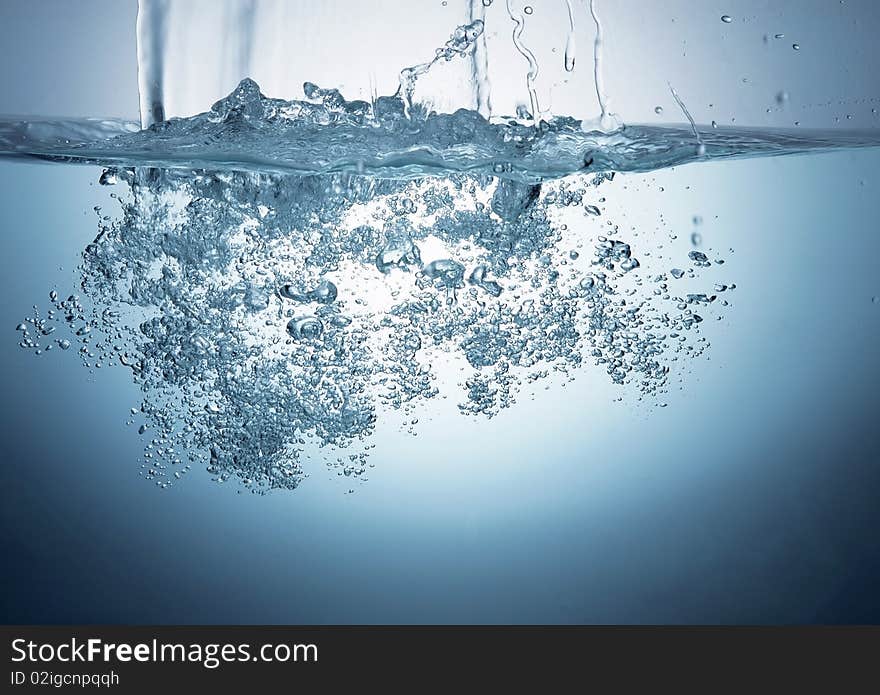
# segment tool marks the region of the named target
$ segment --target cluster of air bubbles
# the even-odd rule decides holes
[[[484,176],[453,175],[445,178],[379,182],[355,176],[287,176],[270,174],[106,170],[101,183],[126,182],[129,194],[114,196],[122,211],[116,220],[101,216],[99,236],[83,252],[80,295],[49,294],[49,311],[37,310],[17,327],[21,347],[38,353],[75,347],[88,369],[123,367],[143,392],[128,421],[144,440],[143,476],[165,488],[198,464],[219,481],[232,480],[257,493],[297,486],[305,476],[304,460],[324,453],[325,462],[343,478],[366,479],[371,436],[379,419],[396,410],[403,414],[405,431],[415,434],[429,402],[460,387],[457,409],[469,416],[491,417],[517,402],[517,394],[547,379],[569,379],[591,364],[604,370],[611,382],[650,402],[666,391],[675,362],[702,354],[708,344],[698,327],[730,283],[673,295],[666,278],[699,285],[698,271],[713,265],[704,251],[690,250],[686,269],[651,268],[653,255],[637,257],[632,239],[599,210],[605,199],[597,187],[614,179],[612,174],[582,175],[540,185]]]

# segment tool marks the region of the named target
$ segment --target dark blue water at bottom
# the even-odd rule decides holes
[[[94,204],[109,205],[108,190],[97,186],[98,168],[0,164],[0,198],[6,221],[3,285],[2,408],[3,615],[6,622],[282,623],[517,622],[567,623],[874,622],[880,619],[880,546],[875,531],[880,520],[880,434],[877,430],[880,321],[876,264],[880,249],[875,219],[880,151],[868,150],[806,157],[700,164],[644,175],[621,175],[612,183],[617,217],[643,230],[641,245],[676,230],[682,253],[688,253],[693,215],[701,215],[704,244],[732,250],[725,265],[737,285],[736,304],[723,320],[704,328],[712,347],[665,397],[668,408],[650,408],[624,398],[601,372],[585,368],[573,383],[539,390],[489,421],[460,417],[453,402],[432,404],[434,418],[414,438],[380,422],[370,479],[348,494],[350,483],[317,463],[297,490],[255,497],[215,483],[200,469],[169,490],[158,489],[138,475],[143,443],[125,421],[139,393],[124,370],[87,371],[70,355],[35,355],[18,347],[14,327],[51,288],[69,286],[82,249],[95,237]]]

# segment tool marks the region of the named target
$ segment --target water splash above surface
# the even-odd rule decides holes
[[[188,118],[167,120],[141,131],[131,122],[108,120],[0,120],[0,156],[120,166],[149,166],[165,168],[280,172],[310,174],[335,173],[369,174],[381,178],[408,178],[466,172],[481,173],[534,182],[585,172],[644,172],[701,160],[794,154],[880,145],[880,135],[875,131],[779,130],[696,126],[627,126],[612,132],[585,130],[583,122],[560,116],[534,126],[516,119],[486,119],[475,111],[460,110],[453,114],[426,112],[417,103],[407,111],[405,101],[397,96],[378,97],[374,102],[348,101],[336,90],[305,84],[306,100],[286,101],[264,97],[254,81],[244,80],[236,90],[205,113]]]

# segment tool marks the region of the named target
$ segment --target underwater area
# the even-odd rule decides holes
[[[743,623],[876,622],[880,617],[878,406],[880,125],[876,35],[880,12],[871,2],[618,3],[576,0],[421,0],[402,11],[398,3],[143,0],[138,4],[94,1],[89,15],[63,2],[9,4],[0,37],[6,66],[27,46],[30,64],[4,71],[0,95],[0,181],[4,231],[2,378],[4,613],[9,623]]]

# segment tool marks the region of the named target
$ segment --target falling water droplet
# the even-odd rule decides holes
[[[564,58],[564,67],[567,72],[571,72],[574,70],[576,58],[576,47],[574,34],[572,31],[568,37],[566,44]]]

